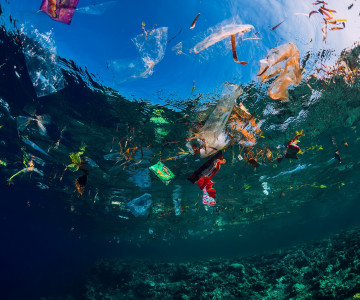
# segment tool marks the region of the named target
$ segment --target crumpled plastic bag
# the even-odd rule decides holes
[[[139,53],[144,65],[145,70],[137,76],[145,78],[153,74],[154,70],[153,69],[155,65],[161,61],[164,57],[167,43],[168,29],[167,27],[161,27],[153,30],[146,34],[141,34],[137,36],[132,39]]]
[[[146,193],[145,194],[138,198],[136,198],[131,201],[127,203],[127,205],[131,213],[136,217],[143,215],[143,216],[147,216],[149,212],[148,211],[150,207],[152,204],[152,198],[150,194]]]
[[[27,30],[23,25],[21,30],[23,35],[23,49],[25,60],[29,75],[34,87],[37,97],[42,97],[56,92],[64,88],[65,82],[61,68],[58,63],[57,53],[52,31],[45,33],[41,33],[36,29]]]
[[[302,76],[299,64],[300,54],[298,49],[294,43],[290,42],[271,49],[267,55],[266,58],[260,61],[260,67],[259,71],[257,75],[262,78],[262,82],[264,82],[280,73],[280,74],[275,80],[270,87],[268,91],[269,96],[273,99],[279,99],[288,100],[288,86],[291,84],[298,84],[302,81]]]
[[[199,131],[197,137],[200,140],[204,141],[206,147],[200,148],[200,157],[207,157],[215,153],[223,148],[227,145],[229,141],[229,137],[225,133],[224,129],[227,122],[233,109],[236,99],[241,95],[242,91],[241,87],[236,85],[227,85],[223,92],[223,94],[214,110],[210,115],[204,125]]]

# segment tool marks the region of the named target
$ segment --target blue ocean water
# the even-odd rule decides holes
[[[319,293],[293,287],[304,299],[353,297],[360,292],[359,286],[351,283],[357,275],[344,277],[344,282],[335,282],[335,271],[353,274],[357,269],[356,251],[346,244],[357,240],[355,227],[359,226],[358,158],[360,111],[358,97],[359,50],[356,19],[359,8],[356,2],[317,4],[305,0],[293,5],[285,1],[273,1],[269,4],[259,0],[251,4],[242,1],[206,2],[185,2],[178,6],[161,1],[154,6],[144,2],[135,14],[134,4],[117,1],[93,3],[81,1],[70,26],[55,21],[37,10],[40,3],[1,1],[0,62],[0,211],[2,246],[1,288],[4,299],[91,299],[90,290],[94,299],[123,298],[156,298],[161,290],[170,298],[234,298],[273,299],[275,291],[265,286],[251,294],[238,296],[235,292],[203,291],[193,287],[176,292],[159,286],[160,279],[143,279],[145,286],[136,281],[143,260],[150,273],[161,260],[173,264],[162,269],[177,273],[170,268],[186,268],[190,272],[181,273],[175,281],[184,287],[191,276],[191,269],[218,263],[220,270],[228,259],[237,264],[241,257],[250,257],[260,265],[262,255],[274,253],[292,253],[289,247],[301,244],[304,250],[327,237],[335,245],[323,267],[315,265]],[[276,79],[261,82],[259,68],[271,48],[283,45],[293,42],[299,50],[298,62],[302,80],[288,87],[288,100],[273,99],[268,91]],[[216,205],[203,204],[204,190],[188,180],[189,176],[211,158],[203,153],[211,150],[214,154],[221,149],[225,161],[212,179],[216,193]],[[198,53],[195,46],[207,37],[239,24],[254,25],[252,32],[236,37],[237,57],[248,65],[234,62],[230,36]],[[327,37],[323,40],[323,21],[320,11],[309,17],[311,10],[321,7],[336,9],[335,24],[327,23]],[[114,287],[111,282],[121,267],[109,258],[125,262],[135,269],[129,278]],[[289,142],[300,132],[298,159],[284,158],[280,163],[277,159],[285,156]],[[148,169],[160,161],[167,167],[158,170],[175,175],[170,181]],[[349,247],[348,261],[339,266],[328,258],[343,255]],[[296,291],[278,294],[278,299],[296,298]],[[101,269],[99,261],[114,268],[105,268],[104,276],[92,277]],[[282,283],[282,276],[273,274],[272,281]],[[195,29],[188,29],[200,10]],[[239,122],[241,129],[235,130],[231,122]],[[284,61],[279,72],[290,67]],[[331,278],[336,288],[327,288]],[[142,289],[151,291],[143,294],[134,292]],[[304,280],[303,286],[317,286]],[[355,271],[340,267],[352,265]],[[346,26],[342,29],[329,30],[336,26]],[[320,243],[317,252],[327,247]],[[212,145],[212,133],[218,138]],[[338,237],[333,234],[350,231]],[[272,264],[282,264],[280,258]],[[250,161],[254,157],[259,166]],[[185,260],[186,266],[178,267]]]

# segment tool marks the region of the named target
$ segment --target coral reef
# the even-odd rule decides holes
[[[358,246],[360,238],[360,229],[353,229],[320,241],[280,250],[275,253],[240,258],[222,259],[212,259],[193,262],[184,262],[180,263],[137,260],[130,261],[115,259],[105,259],[98,262],[91,271],[86,282],[84,298],[89,299],[305,299],[358,299],[360,290],[360,250]]]

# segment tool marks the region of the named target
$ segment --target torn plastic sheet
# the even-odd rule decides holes
[[[158,163],[148,168],[158,177],[158,178],[166,184],[168,184],[175,176],[171,171],[171,170],[166,167],[160,160]]]
[[[50,156],[47,153],[33,142],[28,139],[23,138],[22,141],[26,144],[30,146],[34,149],[46,156]]]
[[[37,125],[40,134],[44,136],[47,134],[47,129],[46,131],[45,125],[50,124],[51,117],[48,115],[44,115],[40,116],[35,115],[35,117],[31,117],[19,116],[16,118],[17,128],[19,132],[23,132],[31,122],[35,122]]]
[[[149,212],[148,211],[150,207],[152,204],[152,198],[150,194],[146,193],[145,194],[138,198],[136,198],[131,201],[127,203],[127,205],[131,213],[136,217],[137,217],[141,215],[147,216]]]
[[[227,122],[233,109],[236,99],[242,94],[242,90],[239,86],[235,85],[227,85],[224,90],[222,96],[218,102],[216,107],[209,117],[206,121],[204,125],[199,131],[197,137],[201,141],[205,142],[204,148],[200,149],[200,157],[207,157],[211,155],[224,148],[228,144],[229,140],[228,136],[225,133],[224,129]]]
[[[137,169],[133,172],[128,172],[131,174],[128,179],[129,181],[134,183],[136,185],[141,188],[150,188],[151,186],[151,182],[149,169],[145,168],[139,168],[141,169]]]
[[[88,157],[85,157],[85,161],[87,162],[89,166],[94,168],[98,168],[99,166],[95,161]]]
[[[154,71],[154,66],[160,62],[164,58],[167,42],[168,27],[161,27],[131,38],[140,55],[140,58],[126,59],[118,59],[107,61],[107,68],[111,71],[117,74],[115,80],[120,83],[125,82],[130,79],[142,78],[146,78],[152,75]]]
[[[165,54],[166,47],[167,43],[168,29],[167,27],[159,27],[161,28],[154,29],[149,32],[145,34],[141,34],[133,38],[132,40],[136,47],[144,64],[145,70],[140,74],[136,76],[145,78],[153,74],[154,70],[153,71],[154,66],[162,60]]]
[[[181,215],[181,202],[182,190],[180,185],[176,185],[172,195],[174,207],[175,215],[177,216]]]
[[[215,27],[210,29],[210,30],[214,32],[208,36],[203,40],[195,45],[190,51],[191,52],[198,53],[204,50],[218,42],[222,41],[224,39],[232,36],[233,35],[239,34],[243,34],[250,31],[250,30],[255,28],[251,25],[247,25],[232,23],[224,25],[220,24]]]
[[[214,198],[210,197],[205,187],[203,190],[203,196],[202,201],[204,205],[212,205],[212,206],[216,204],[216,202]]]
[[[270,87],[268,91],[269,96],[273,99],[281,99],[288,100],[288,86],[291,84],[298,84],[302,81],[302,76],[299,64],[300,56],[298,48],[291,42],[271,49],[267,55],[266,58],[260,61],[260,68],[257,76],[261,77],[263,82],[281,73],[275,80]]]
[[[79,13],[94,15],[100,15],[104,13],[108,10],[112,8],[116,3],[116,1],[110,1],[101,3],[95,4],[93,4],[88,6],[82,7],[76,9],[76,12]]]
[[[208,194],[211,198],[216,198],[216,192],[214,188],[212,188],[213,184],[214,184],[211,180],[216,173],[220,170],[221,164],[224,164],[226,161],[221,151],[220,151],[210,159],[192,174],[187,179],[192,182],[197,184],[201,190],[205,189]]]
[[[23,26],[21,30],[23,43],[23,51],[29,75],[34,87],[37,97],[42,97],[56,92],[64,88],[64,79],[61,68],[58,63],[58,58],[56,53],[56,49],[52,31],[42,34],[36,29],[31,28],[29,31]]]
[[[79,1],[80,0],[43,0],[40,9],[42,11],[52,18],[53,20],[61,22],[69,25],[71,23],[73,16],[74,12]]]

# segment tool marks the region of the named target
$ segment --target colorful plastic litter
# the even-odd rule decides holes
[[[148,168],[160,179],[160,180],[166,184],[168,184],[175,176],[171,171],[171,170],[166,167],[160,160],[158,163]]]
[[[302,81],[302,76],[299,64],[300,54],[298,49],[293,42],[288,43],[271,49],[268,53],[265,59],[260,61],[261,66],[257,75],[262,78],[262,82],[264,82],[280,73],[280,74],[275,80],[270,87],[268,91],[269,96],[273,99],[279,99],[288,100],[288,86],[291,84],[298,84]]]
[[[74,12],[79,1],[80,0],[43,0],[41,5],[40,10],[44,12],[52,18],[53,20],[61,22],[69,25],[71,23],[73,16]]]
[[[222,163],[223,165],[226,161],[221,151],[220,151],[210,159],[192,174],[187,179],[192,182],[197,184],[201,190],[205,189],[208,194],[211,198],[216,198],[216,192],[214,188],[212,188],[214,182],[211,181],[212,177],[218,172]]]

